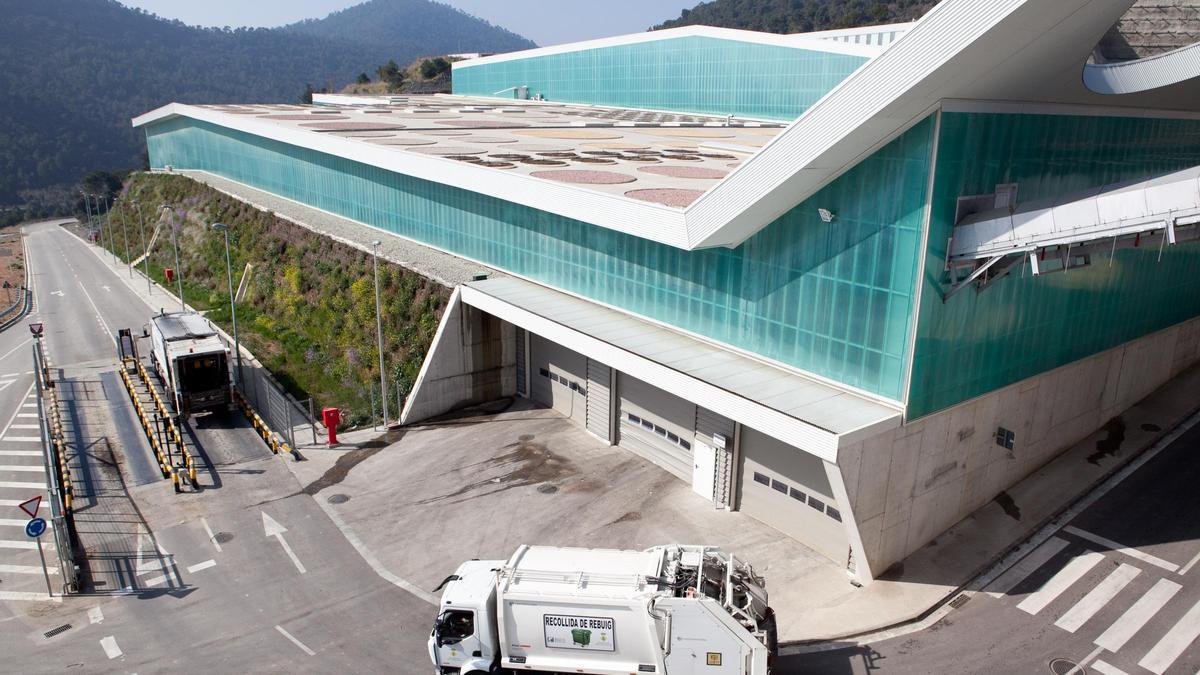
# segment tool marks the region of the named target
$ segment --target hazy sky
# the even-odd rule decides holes
[[[679,15],[681,9],[693,7],[699,0],[443,0],[444,2],[529,38],[541,46],[641,31],[654,24]],[[177,19],[191,25],[214,26],[279,26],[307,18],[319,18],[331,12],[357,4],[364,0],[208,0],[121,0],[127,5],[142,8],[169,19]]]

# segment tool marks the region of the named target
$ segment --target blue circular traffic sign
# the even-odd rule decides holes
[[[26,534],[31,538],[39,538],[46,530],[47,526],[46,521],[42,518],[34,518],[29,521],[25,527]]]

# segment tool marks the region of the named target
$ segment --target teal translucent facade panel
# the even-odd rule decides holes
[[[1200,244],[1186,244],[1165,249],[1160,263],[1158,249],[1118,251],[1110,266],[1106,254],[1086,268],[1037,277],[1016,271],[980,293],[967,289],[943,303],[939,283],[942,279],[947,240],[951,236],[958,196],[992,193],[998,183],[1017,183],[1019,202],[1076,192],[1114,182],[1168,172],[1200,164],[1200,122],[1162,119],[943,113],[931,215],[931,224],[908,407],[909,417],[918,417],[1121,344],[1200,314]]]
[[[185,118],[155,123],[146,133],[152,165],[204,170],[351,218],[498,268],[660,321],[898,401],[905,378],[919,242],[931,153],[931,123],[923,122],[735,249],[681,250],[509,202]],[[833,224],[820,221],[818,205],[838,214]]]
[[[453,93],[488,97],[513,87],[528,86],[530,95],[541,94],[551,101],[787,120],[793,120],[865,62],[864,57],[697,36],[692,36],[517,59],[490,64],[455,67],[453,75]],[[498,95],[512,98],[512,91]]]

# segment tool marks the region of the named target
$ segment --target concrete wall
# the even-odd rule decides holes
[[[1194,319],[1121,346],[1025,380],[912,422],[892,431],[840,450],[838,461],[871,573],[876,577],[1072,445],[1109,423],[1113,418],[1200,359],[1200,319]],[[1009,450],[996,444],[995,433],[998,426],[1015,431],[1014,449]]]
[[[516,395],[516,333],[513,325],[461,302],[459,293],[456,289],[411,393],[407,398],[401,420],[405,424],[421,421],[463,407]]]

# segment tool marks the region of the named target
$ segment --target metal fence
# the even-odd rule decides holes
[[[311,436],[312,443],[316,445],[319,433],[318,422],[315,418],[312,398],[299,402],[273,377],[267,368],[243,350],[242,355],[242,373],[238,376],[236,358],[233,364],[235,383],[243,396],[273,429],[284,435],[286,440],[293,448],[297,447],[297,435],[303,444],[307,436]]]

